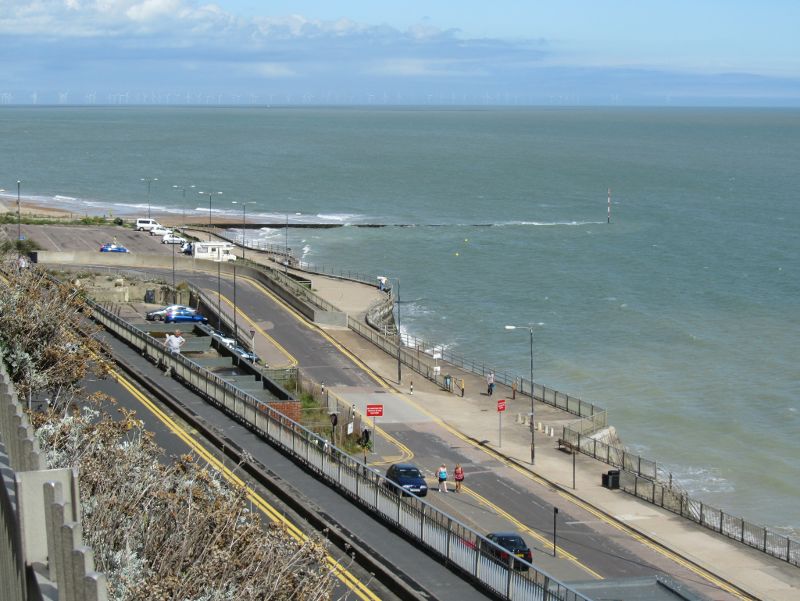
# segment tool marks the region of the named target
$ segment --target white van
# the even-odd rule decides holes
[[[159,223],[156,220],[147,218],[140,218],[136,220],[135,229],[138,231],[149,231],[156,227],[161,227]]]

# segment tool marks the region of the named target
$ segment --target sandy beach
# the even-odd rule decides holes
[[[71,211],[64,208],[51,206],[38,202],[21,199],[19,210],[21,216],[32,218],[52,219],[66,221],[77,220],[87,216],[91,217],[109,215],[109,211],[103,211],[96,207],[88,207],[82,212]],[[163,225],[170,227],[183,225],[181,216],[171,213],[151,211],[151,216]],[[17,213],[17,200],[7,195],[0,195],[0,213]],[[215,224],[229,224],[234,227],[242,221],[228,217],[215,215],[213,219]],[[145,213],[141,215],[128,215],[120,216],[127,222],[133,223],[139,217],[145,217]],[[196,219],[189,225],[203,225],[202,219]]]

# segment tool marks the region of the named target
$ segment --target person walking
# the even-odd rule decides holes
[[[437,473],[439,486],[438,487],[439,492],[447,493],[447,469],[445,464],[441,464],[439,468]]]
[[[175,354],[179,354],[181,347],[185,344],[186,340],[183,337],[180,330],[175,330],[174,334],[169,334],[166,338],[164,343],[170,353]]]
[[[463,468],[460,463],[457,463],[454,469],[455,488],[455,492],[460,492],[461,490],[462,484],[464,480],[464,472]]]
[[[494,388],[494,374],[491,370],[487,376],[487,382],[488,396],[492,396]]]

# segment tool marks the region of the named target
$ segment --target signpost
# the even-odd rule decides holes
[[[373,447],[372,449],[374,453],[376,450],[376,417],[383,417],[383,404],[367,404],[366,415],[373,418],[373,430],[372,435]]]
[[[504,411],[505,413],[506,407],[506,403],[505,399],[498,399],[497,403],[497,407],[499,428],[499,443],[498,447],[502,447],[502,415]]]

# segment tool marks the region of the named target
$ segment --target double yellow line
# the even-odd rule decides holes
[[[238,476],[234,473],[194,438],[182,429],[176,422],[157,406],[127,379],[118,372],[112,369],[109,373],[112,377],[172,432],[199,456],[215,469],[229,482],[235,486],[243,487],[247,492],[247,498],[255,505],[272,521],[283,525],[292,538],[301,544],[309,540],[307,536],[294,524],[286,518],[274,507],[254,491]],[[326,565],[339,581],[363,601],[380,601],[379,597],[332,556],[326,552]]]

